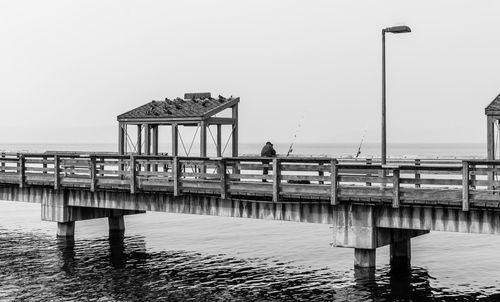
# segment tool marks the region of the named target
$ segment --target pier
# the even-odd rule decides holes
[[[500,162],[484,160],[454,161],[426,160],[394,161],[385,166],[373,160],[356,161],[321,158],[274,158],[270,164],[264,163],[260,157],[217,158],[122,155],[4,154],[0,159],[0,199],[41,203],[41,219],[58,223],[58,236],[73,236],[75,221],[109,216],[110,231],[124,231],[123,215],[137,214],[149,211],[291,221],[328,224],[332,226],[332,246],[355,249],[355,265],[361,267],[374,267],[376,248],[391,244],[391,261],[409,263],[411,255],[411,238],[427,233],[432,230],[458,232],[492,234],[500,234],[500,208],[499,181],[490,177],[500,171]],[[268,165],[270,175],[262,175],[262,169]]]
[[[74,236],[76,221],[108,217],[110,232],[122,233],[125,228],[123,216],[143,213],[150,211],[328,224],[332,229],[332,246],[354,248],[354,266],[360,268],[374,268],[377,247],[390,245],[391,264],[400,267],[409,267],[411,259],[411,238],[435,231],[459,232],[483,234],[500,234],[500,161],[494,160],[494,124],[498,122],[497,111],[487,111],[496,102],[500,102],[498,96],[486,111],[488,118],[488,159],[463,160],[393,159],[384,164],[378,159],[350,159],[319,157],[275,157],[271,158],[238,156],[237,140],[238,108],[239,98],[211,99],[209,95],[193,94],[188,100],[176,101],[153,102],[119,117],[119,145],[117,154],[47,152],[43,153],[1,153],[0,158],[0,199],[4,200],[41,203],[41,219],[58,223],[58,236]],[[201,127],[200,156],[178,156],[178,125]],[[172,156],[158,154],[158,128],[164,124],[172,127]],[[222,157],[220,129],[222,125],[231,125],[233,133],[232,156]],[[216,156],[206,156],[207,128],[211,123],[217,125]],[[137,125],[137,143],[132,151],[126,147],[128,123]],[[195,116],[182,116],[182,108],[199,108]],[[232,117],[214,117],[213,115],[226,109],[232,110]],[[269,169],[269,174],[263,175],[264,168]],[[134,114],[141,111],[145,116]]]

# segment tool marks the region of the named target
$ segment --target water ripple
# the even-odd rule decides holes
[[[50,236],[0,229],[0,301],[218,301],[428,301],[494,301],[500,297],[499,291],[492,285],[482,293],[458,292],[432,286],[433,279],[425,269],[415,267],[409,272],[393,272],[387,266],[377,270],[372,277],[351,271],[339,273],[328,267],[316,269],[295,266],[291,263],[261,258],[241,259],[220,254],[210,255],[186,251],[172,251],[150,252],[146,249],[144,238],[140,236],[128,236],[124,238],[103,238],[73,241],[57,240]]]

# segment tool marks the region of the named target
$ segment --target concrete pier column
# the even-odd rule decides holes
[[[57,225],[57,236],[62,237],[74,237],[75,223],[74,221],[69,221],[71,222],[58,222]]]
[[[403,269],[409,269],[411,266],[411,240],[410,238],[400,241],[395,242],[390,245],[390,263],[392,268]]]
[[[119,216],[112,216],[108,217],[109,231],[110,235],[113,234],[113,235],[118,234],[124,235],[123,234],[125,230],[124,217],[125,216],[121,215]]]
[[[365,249],[355,248],[354,251],[354,267],[357,268],[374,268],[376,264],[375,265],[376,257],[376,249]]]

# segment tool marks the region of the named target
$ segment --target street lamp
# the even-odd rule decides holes
[[[389,27],[382,30],[382,143],[381,160],[381,164],[386,164],[386,75],[385,68],[386,70],[385,63],[385,32],[397,34],[402,33],[407,33],[411,32],[410,27],[406,26],[395,26],[393,27]]]

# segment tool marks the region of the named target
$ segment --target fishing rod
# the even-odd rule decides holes
[[[293,138],[289,147],[286,157],[288,157],[293,151],[293,147],[295,140],[296,139],[301,127],[302,121],[304,119],[304,115],[302,115],[300,119],[295,132],[293,136]]]
[[[364,131],[364,132],[358,148],[355,158],[357,159],[361,153],[361,151],[362,145],[366,135],[367,130]]]

